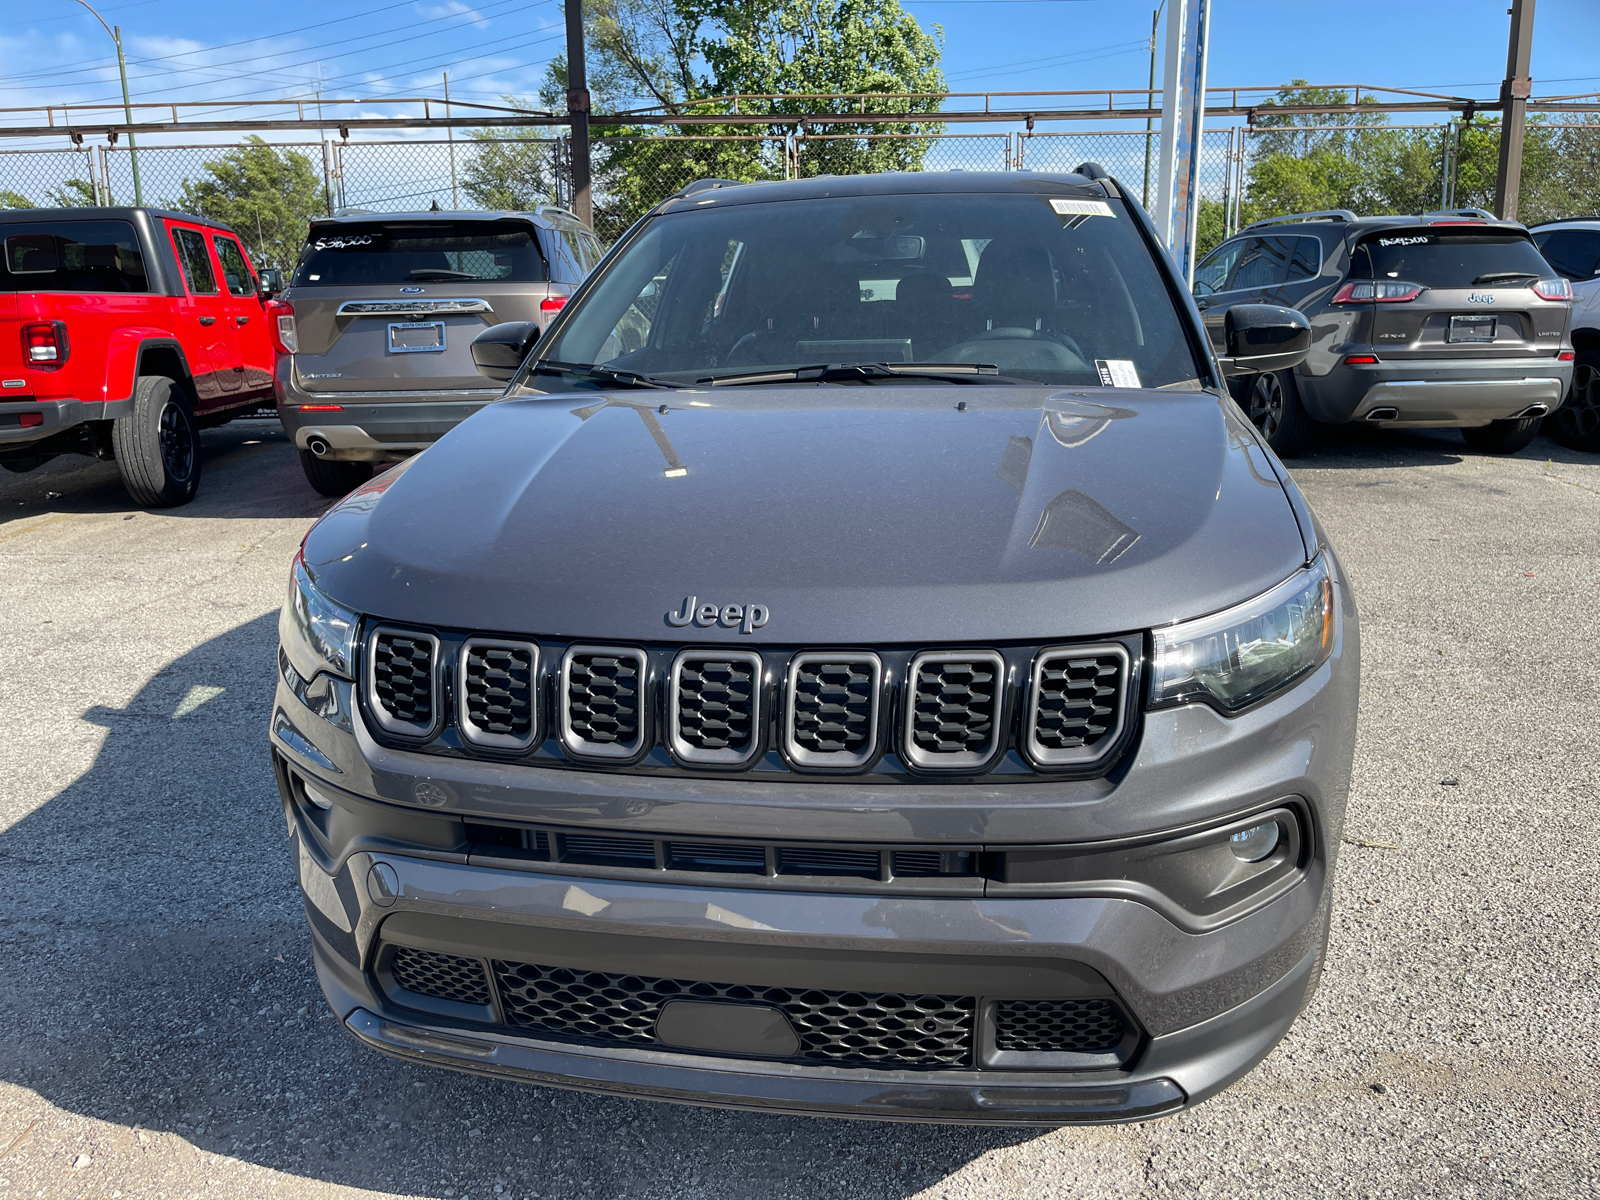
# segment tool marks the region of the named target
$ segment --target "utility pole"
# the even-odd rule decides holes
[[[1501,219],[1516,220],[1518,208],[1527,101],[1531,93],[1530,66],[1535,0],[1512,0],[1510,33],[1506,77],[1500,89],[1501,125],[1495,207],[1496,213]]]
[[[589,125],[590,101],[586,76],[582,0],[566,0],[566,27],[568,82],[566,98],[570,124],[570,161],[572,180],[572,210],[586,224],[593,225],[590,167],[590,148]]]
[[[1182,62],[1184,31],[1188,18],[1189,0],[1173,0],[1174,6],[1167,19],[1166,57],[1165,61],[1162,115],[1158,168],[1158,184],[1152,211],[1158,238],[1167,248],[1172,249],[1176,222],[1173,204],[1179,152],[1180,94],[1179,81]]]
[[[453,141],[453,126],[447,126],[447,136],[449,143],[449,156],[452,186],[452,211],[460,211],[457,182],[457,170],[456,159]],[[447,70],[443,75],[444,97],[447,121],[451,115],[448,75]]]
[[[78,0],[102,25],[113,39],[116,46],[125,116],[128,127],[128,140],[134,188],[135,206],[143,206],[141,179],[135,138],[132,127],[131,105],[122,40],[120,36],[120,26],[115,27],[109,26],[95,9],[84,0]]]
[[[1159,19],[1166,0],[1162,0],[1152,15],[1152,26],[1149,45],[1150,53],[1149,76],[1147,98],[1147,108],[1154,109],[1154,87],[1156,71],[1156,57]],[[1150,203],[1153,121],[1153,117],[1146,117],[1146,139],[1144,155],[1144,168],[1143,205],[1148,211]]]

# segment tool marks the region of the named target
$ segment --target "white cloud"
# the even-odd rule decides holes
[[[467,23],[480,28],[486,28],[490,21],[475,9],[457,0],[448,0],[444,5],[429,5],[417,4],[417,9],[425,18],[436,19],[452,16],[469,16]]]

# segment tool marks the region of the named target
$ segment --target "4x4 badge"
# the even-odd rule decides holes
[[[741,633],[748,634],[767,625],[771,612],[766,605],[753,603],[720,606],[713,604],[700,605],[697,596],[686,597],[680,611],[666,613],[666,620],[669,625],[679,628],[694,624],[705,629],[719,624],[727,628],[738,627]]]

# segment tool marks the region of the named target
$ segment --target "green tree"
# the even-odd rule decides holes
[[[204,164],[208,175],[185,183],[176,207],[227,223],[240,234],[257,266],[292,267],[303,245],[308,220],[325,212],[325,194],[319,172],[307,156],[295,150],[269,147],[259,136],[251,135],[243,144]]]
[[[53,207],[92,207],[99,203],[94,185],[89,181],[72,177],[64,181],[61,186],[46,193],[47,205]]]
[[[32,202],[17,192],[9,190],[0,190],[0,209],[25,209],[34,207]]]

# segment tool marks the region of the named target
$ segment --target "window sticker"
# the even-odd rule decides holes
[[[1095,364],[1102,386],[1109,387],[1138,389],[1142,386],[1134,363],[1130,360],[1106,360],[1096,359]]]
[[[1069,216],[1105,216],[1114,218],[1115,214],[1107,202],[1096,200],[1081,200],[1054,198],[1050,202],[1055,214]]]

